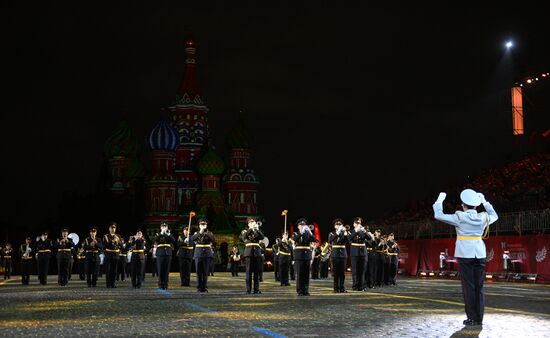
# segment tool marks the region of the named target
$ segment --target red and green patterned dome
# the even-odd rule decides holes
[[[218,154],[211,148],[202,156],[197,164],[197,170],[201,176],[205,176],[210,175],[221,176],[225,171],[226,167],[224,162]]]
[[[107,157],[113,157],[120,156],[130,157],[138,155],[139,150],[139,145],[136,138],[128,124],[124,121],[122,121],[114,132],[107,140],[104,145],[104,152]]]

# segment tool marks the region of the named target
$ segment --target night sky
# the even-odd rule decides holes
[[[67,191],[84,196],[96,192],[104,142],[124,117],[141,139],[161,116],[160,110],[173,102],[184,74],[184,39],[193,38],[197,43],[197,64],[199,81],[208,107],[212,140],[220,154],[226,156],[225,137],[241,110],[254,134],[253,165],[261,180],[259,206],[266,219],[266,228],[273,233],[282,228],[281,209],[289,209],[291,221],[301,215],[318,221],[325,230],[334,217],[375,219],[390,211],[408,207],[409,200],[433,195],[451,184],[458,184],[485,168],[503,163],[511,158],[511,112],[506,96],[514,79],[550,69],[550,30],[545,13],[539,8],[428,8],[323,7],[318,3],[287,2],[277,7],[238,7],[233,0],[202,7],[199,2],[181,2],[174,8],[160,2],[102,7],[97,3],[56,4],[15,2],[1,4],[2,79],[1,149],[2,153],[0,235],[16,225],[34,230],[57,221],[60,197]],[[505,51],[504,44],[510,38],[516,43],[511,53]],[[545,121],[540,115],[536,125],[550,127],[548,113]]]

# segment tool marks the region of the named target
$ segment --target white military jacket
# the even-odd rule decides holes
[[[492,205],[488,202],[482,203],[486,211],[479,213],[474,209],[470,209],[466,211],[457,211],[453,214],[447,214],[443,213],[443,207],[441,202],[436,202],[433,205],[435,219],[454,226],[457,234],[454,256],[460,258],[486,258],[486,247],[481,237],[486,227],[496,221],[498,217]]]

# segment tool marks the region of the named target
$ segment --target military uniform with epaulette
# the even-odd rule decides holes
[[[173,251],[173,247],[175,240],[173,236],[168,232],[160,232],[155,238],[154,243],[157,245],[156,254],[157,259],[158,283],[159,288],[164,290],[168,289],[170,266],[171,268],[171,262]]]
[[[36,243],[36,248],[37,266],[38,278],[41,285],[47,285],[47,280],[51,255],[52,244],[49,239],[43,239],[41,236]]]
[[[194,248],[192,243],[190,244],[189,238],[182,235],[178,235],[177,243],[178,249],[177,254],[179,265],[180,278],[181,286],[190,286],[190,282],[191,266],[193,258],[193,254]]]
[[[278,246],[278,252],[279,256],[278,261],[279,266],[280,286],[289,286],[289,270],[292,260],[292,245],[287,241],[282,240]]]
[[[194,257],[196,267],[197,281],[197,292],[208,292],[208,273],[213,260],[213,251],[212,246],[215,241],[214,234],[206,229],[202,231],[197,231],[189,240],[195,244]],[[206,222],[206,220],[199,220],[199,226],[201,222]]]
[[[111,234],[104,234],[102,242],[104,250],[104,260],[106,283],[106,288],[116,288],[116,278],[120,252],[121,242],[120,236],[115,233]],[[113,228],[116,229],[116,226]]]
[[[347,260],[347,254],[346,245],[349,241],[349,237],[345,235],[344,231],[337,232],[336,231],[329,233],[328,241],[331,245],[331,258],[333,277],[333,288],[334,292],[346,292],[344,282],[345,284],[345,271]]]
[[[28,285],[30,281],[30,276],[32,272],[32,266],[33,256],[35,252],[30,238],[27,238],[25,243],[20,246],[19,252],[21,256],[21,276],[23,285]]]
[[[245,258],[246,274],[246,292],[251,294],[252,288],[254,293],[260,293],[259,287],[260,275],[262,267],[262,250],[259,242],[264,238],[264,234],[259,229],[253,228],[245,229],[241,234],[241,238],[245,244],[245,248],[243,256]]]
[[[349,239],[351,243],[350,251],[352,271],[352,289],[357,291],[361,291],[365,289],[364,280],[365,271],[367,264],[368,257],[366,245],[366,231],[362,230],[357,231],[354,227],[349,234]]]
[[[102,243],[100,238],[91,235],[91,236],[86,238],[83,242],[83,246],[85,258],[85,269],[86,279],[88,287],[96,287],[100,266],[100,252],[102,248]],[[95,233],[97,230],[94,228],[90,229],[90,233]]]
[[[70,271],[70,261],[72,258],[73,253],[74,243],[72,239],[67,237],[68,238],[64,238],[58,239],[55,246],[57,250],[57,254],[58,280],[58,284],[61,286],[66,286],[68,282]],[[64,228],[63,232],[68,232],[68,230]]]
[[[311,249],[311,242],[319,242],[312,233],[310,229],[304,229],[308,227],[306,219],[300,219],[295,223],[299,226],[302,226],[303,231],[295,232],[292,237],[295,244],[294,249],[294,256],[296,275],[296,286],[297,294],[301,296],[310,296],[309,291],[310,269],[312,256]]]

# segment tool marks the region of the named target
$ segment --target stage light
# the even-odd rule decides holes
[[[543,72],[542,77],[546,77],[547,76],[545,72],[544,74]]]
[[[421,277],[422,276],[426,276],[427,275],[426,272],[420,272]]]
[[[491,274],[486,274],[486,278],[488,279],[492,279],[493,277],[493,275]]]
[[[520,84],[520,87],[523,87],[523,84]]]
[[[540,80],[537,78],[539,77],[535,78],[536,81]]]
[[[347,271],[351,271],[351,268],[347,268]]]
[[[430,272],[429,275],[430,276],[435,276],[435,273],[434,272]]]
[[[532,83],[532,81],[533,80],[529,79],[525,82],[530,83]]]
[[[509,41],[505,44],[506,48],[511,48],[513,45],[512,41]]]

